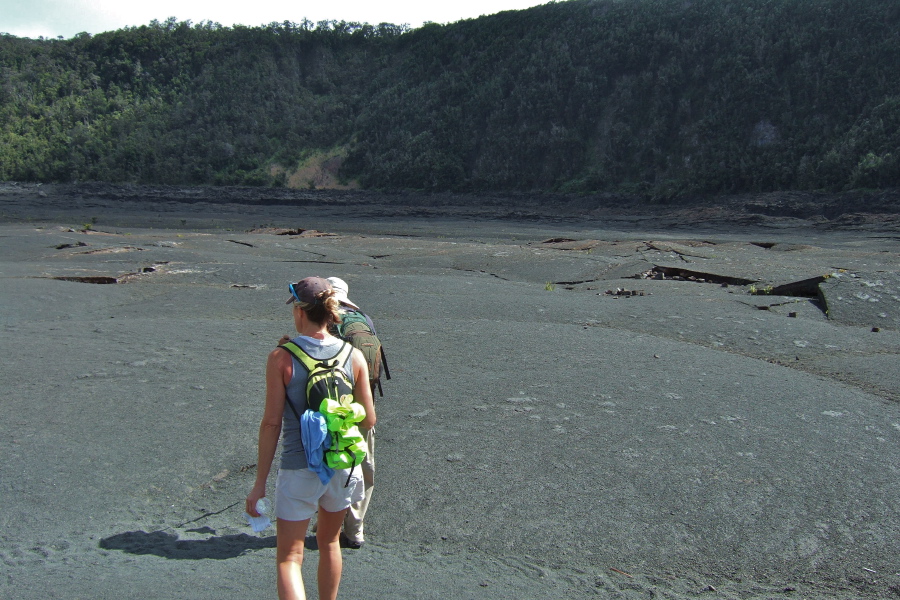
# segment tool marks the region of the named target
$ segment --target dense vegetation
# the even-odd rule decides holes
[[[900,6],[895,0],[572,0],[445,25],[432,24],[410,31],[398,26],[329,22],[227,28],[214,24],[170,21],[67,40],[30,40],[0,34],[0,179],[36,181],[100,180],[151,183],[284,185],[287,172],[314,156],[342,156],[341,176],[365,187],[469,191],[537,190],[633,192],[667,198],[689,193],[896,187],[900,184]]]

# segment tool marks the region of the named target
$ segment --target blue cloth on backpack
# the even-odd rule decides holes
[[[330,480],[334,473],[334,469],[328,467],[324,460],[324,450],[330,446],[330,436],[328,432],[326,420],[321,413],[308,409],[301,415],[301,437],[309,469],[316,473],[323,484],[327,484]]]

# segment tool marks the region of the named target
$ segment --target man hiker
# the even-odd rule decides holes
[[[335,297],[340,303],[339,311],[342,322],[336,325],[336,334],[343,339],[362,351],[368,363],[370,383],[374,399],[376,388],[381,395],[381,371],[384,370],[386,379],[390,379],[382,348],[371,319],[353,302],[348,297],[348,284],[342,279],[329,276],[328,280],[335,291]],[[364,529],[363,522],[371,497],[374,484],[374,428],[370,429],[361,429],[369,450],[361,466],[364,484],[365,496],[362,500],[351,504],[344,521],[344,530],[342,540],[344,547],[358,549],[364,544]]]

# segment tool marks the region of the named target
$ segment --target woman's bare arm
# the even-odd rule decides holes
[[[252,516],[258,516],[255,507],[257,501],[265,495],[265,488],[280,438],[286,394],[286,387],[292,375],[292,363],[289,353],[277,348],[269,354],[266,369],[266,397],[264,413],[260,424],[258,448],[257,475],[253,489],[246,499],[246,511]]]

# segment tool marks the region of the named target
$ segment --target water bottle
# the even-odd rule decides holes
[[[258,517],[254,517],[245,512],[247,520],[254,533],[258,533],[263,531],[271,526],[270,513],[271,515],[271,502],[265,497],[258,499],[255,509],[261,515]]]

